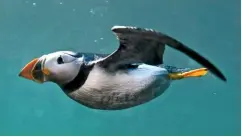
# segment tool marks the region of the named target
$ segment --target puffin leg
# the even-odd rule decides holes
[[[169,73],[169,77],[173,80],[183,79],[184,78],[195,77],[199,77],[203,76],[207,74],[208,70],[207,68],[198,68],[200,69],[195,69],[184,72],[181,72]]]

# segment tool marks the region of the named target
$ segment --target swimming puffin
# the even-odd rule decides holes
[[[150,29],[128,26],[114,26],[111,30],[115,33],[119,42],[119,46],[117,50],[110,54],[85,53],[69,51],[59,51],[42,56],[39,58],[34,59],[23,68],[19,74],[22,77],[39,83],[50,82],[56,83],[64,92],[69,97],[79,103],[89,108],[105,110],[118,110],[125,109],[140,105],[150,101],[161,95],[170,85],[172,81],[192,77],[200,77],[205,75],[209,71],[222,80],[226,82],[226,77],[209,61],[177,40],[163,33]],[[196,69],[182,68],[166,65],[163,62],[163,57],[166,45],[181,52],[192,58],[204,67]]]

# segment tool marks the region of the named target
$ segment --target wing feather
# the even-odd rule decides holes
[[[143,63],[153,65],[163,64],[163,57],[165,49],[165,45],[166,45],[183,53],[190,57],[199,63],[203,66],[207,68],[215,75],[221,79],[221,80],[226,81],[225,77],[218,68],[205,58],[195,51],[186,46],[182,43],[175,39],[165,34],[155,31],[151,29],[145,29],[136,27],[124,26],[115,26],[111,29],[116,35],[119,41],[119,48],[108,56],[97,62],[98,65],[110,71],[114,71],[122,66],[127,65],[134,63]]]

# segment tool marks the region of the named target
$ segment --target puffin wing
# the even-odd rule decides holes
[[[165,45],[166,45],[183,53],[190,57],[196,61],[200,64],[208,69],[215,75],[222,80],[226,82],[226,79],[219,69],[218,69],[209,61],[195,51],[189,48],[180,42],[173,38],[165,34],[160,33],[155,31],[151,29],[145,29],[136,27],[124,26],[115,26],[111,29],[116,35],[119,41],[119,48],[108,56],[98,61],[97,64],[102,67],[109,71],[114,71],[118,69],[123,66],[135,63],[143,63],[153,65],[163,64],[163,57],[165,49]]]

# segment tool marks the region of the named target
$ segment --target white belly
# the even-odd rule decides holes
[[[138,68],[134,69],[130,69],[126,71],[120,71],[114,74],[111,74],[106,72],[100,68],[96,66],[93,69],[90,73],[85,83],[77,92],[73,93],[70,96],[79,102],[87,106],[96,108],[109,109],[117,109],[126,108],[138,105],[147,102],[163,93],[170,85],[170,81],[167,70],[163,68],[142,64]]]

